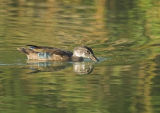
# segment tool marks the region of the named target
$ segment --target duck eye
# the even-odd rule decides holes
[[[88,54],[91,54],[89,53],[91,52],[87,51]]]

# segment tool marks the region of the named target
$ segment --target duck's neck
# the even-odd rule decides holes
[[[73,55],[71,58],[72,61],[79,62],[83,61],[83,57],[80,57]]]

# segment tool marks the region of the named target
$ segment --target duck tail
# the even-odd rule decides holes
[[[29,50],[24,48],[17,48],[18,51],[19,49],[19,51],[28,55],[29,54]]]

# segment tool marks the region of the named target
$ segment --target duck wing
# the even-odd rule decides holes
[[[41,46],[31,45],[25,45],[27,46],[31,49],[57,49],[59,48],[45,46]]]
[[[69,51],[65,51],[60,49],[53,49],[49,52],[52,54],[58,55],[61,56],[66,56],[70,57],[74,54],[73,53]]]
[[[43,53],[47,53],[54,54],[62,56],[69,56],[70,57],[74,54],[72,52],[63,50],[53,47],[41,46],[31,45],[27,45],[29,48],[36,52],[41,53],[42,52]]]

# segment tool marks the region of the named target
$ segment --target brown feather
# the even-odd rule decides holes
[[[40,60],[48,60],[61,61],[65,61],[70,60],[70,58],[73,54],[73,53],[69,51],[65,51],[57,48],[52,47],[38,46],[30,45],[26,45],[30,47],[28,48],[20,48],[17,50],[21,51],[21,52],[26,54],[28,59],[37,60],[35,59]],[[38,53],[49,53],[50,55],[50,57],[46,58],[40,58],[38,55]]]
[[[74,54],[73,53],[69,51],[62,50],[57,48],[44,46],[40,46],[30,45],[26,45],[29,46],[31,48],[32,48],[33,51],[38,52],[44,52],[58,55],[63,55],[61,56],[66,55],[70,57]]]

